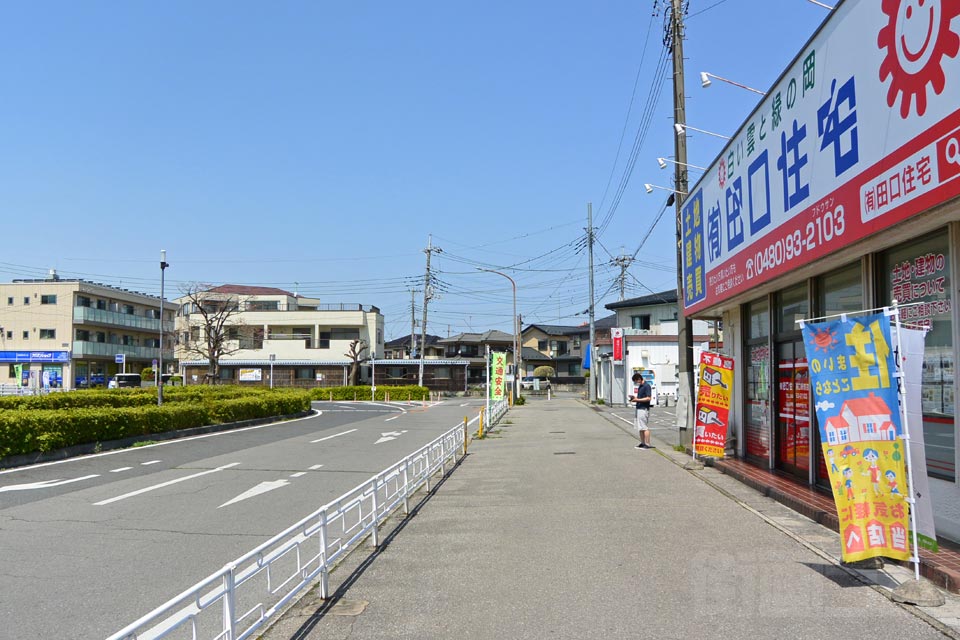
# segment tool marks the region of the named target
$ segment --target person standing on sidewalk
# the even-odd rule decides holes
[[[634,393],[628,399],[635,404],[635,423],[637,427],[640,442],[635,448],[642,449],[650,449],[655,448],[650,445],[650,436],[648,424],[649,414],[652,397],[652,389],[650,384],[645,382],[641,373],[638,372],[633,375],[632,380],[634,384]]]

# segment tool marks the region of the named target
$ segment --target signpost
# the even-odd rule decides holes
[[[125,354],[115,354],[115,363],[121,365],[121,373],[126,373],[125,368]]]
[[[274,363],[276,359],[276,354],[269,354],[270,370],[270,387],[272,390],[274,386],[273,373],[273,369]]]

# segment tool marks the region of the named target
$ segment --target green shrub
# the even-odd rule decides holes
[[[47,451],[64,447],[242,420],[292,414],[309,410],[310,397],[307,391],[295,389],[253,390],[234,388],[226,391],[180,393],[165,394],[164,406],[156,406],[156,395],[141,390],[101,392],[79,392],[17,398],[31,401],[0,411],[0,458],[12,455]],[[66,399],[82,393],[92,398],[90,406],[76,406],[88,400]],[[40,406],[39,400],[52,399],[53,408]]]
[[[310,391],[311,399],[321,401],[325,400],[342,401],[371,401],[371,386],[348,386],[344,387],[315,388]],[[385,401],[388,393],[391,401],[419,401],[429,399],[429,388],[411,385],[409,386],[379,386],[376,391],[376,400]]]
[[[517,397],[514,403],[516,405],[524,405],[526,402],[526,397],[521,395]]]

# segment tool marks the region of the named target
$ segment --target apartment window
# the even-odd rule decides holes
[[[330,339],[335,340],[358,340],[360,337],[359,328],[332,328],[330,332]]]
[[[13,378],[15,379],[17,375],[17,372],[15,368],[17,366],[13,364],[9,364],[8,378]]]
[[[83,307],[87,308],[91,307],[92,303],[91,298],[84,296],[77,296],[77,307]]]
[[[538,347],[537,347],[540,352],[546,352],[548,349],[548,341],[546,340],[538,340]]]
[[[122,313],[128,315],[135,315],[135,309],[133,305],[125,304],[123,305],[122,306]]]
[[[577,363],[570,363],[568,366],[568,372],[567,370],[568,375],[573,376],[580,376],[580,365]]]
[[[23,301],[24,299],[24,305],[28,305],[30,304],[30,300],[29,296],[24,296]]]
[[[106,310],[107,308],[107,304],[105,300],[99,299],[96,302],[96,308],[99,310]]]
[[[147,312],[147,317],[154,319],[159,319],[161,318],[160,311],[159,309],[149,309]]]
[[[8,306],[12,306],[14,303],[14,297],[8,297]]]
[[[331,332],[320,332],[320,335],[318,343],[318,348],[323,349],[330,349]]]
[[[576,349],[580,349],[581,347],[581,338],[578,336],[573,338],[573,348]]]
[[[8,339],[12,339],[13,337],[13,332],[12,330],[6,332],[6,338]]]
[[[240,335],[238,327],[229,327],[226,329],[227,339],[230,340],[239,340]]]
[[[313,380],[315,376],[314,375],[314,369],[310,368],[297,368],[295,371],[295,378],[302,380]]]
[[[56,329],[40,329],[39,334],[39,339],[56,339]]]
[[[95,335],[95,339],[94,341],[98,343],[105,343],[106,341],[106,334],[103,332],[96,332]]]
[[[650,324],[651,315],[638,315],[636,316],[631,316],[631,328],[638,330],[650,330]]]
[[[135,346],[135,341],[133,337],[129,335],[123,335],[121,338],[121,344],[125,346]]]
[[[90,341],[90,332],[87,330],[77,329],[75,333],[75,339],[79,341]]]
[[[27,340],[29,339],[29,330],[24,330],[22,333],[22,339]]]
[[[57,305],[57,295],[53,294],[48,294],[46,295],[41,295],[41,305]]]
[[[279,310],[279,301],[273,300],[275,301],[248,301],[245,308],[249,311],[275,311]]]
[[[153,338],[144,340],[144,346],[150,348],[160,348],[160,342],[159,338]]]

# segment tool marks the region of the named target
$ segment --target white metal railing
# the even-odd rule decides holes
[[[459,424],[430,443],[329,503],[111,636],[107,640],[180,639],[242,640],[250,637],[304,589],[319,579],[321,598],[329,597],[329,573],[339,561],[370,534],[374,546],[379,545],[379,525],[399,506],[409,513],[409,499],[423,486],[430,490],[431,478],[438,471],[445,473],[447,462],[456,463],[458,453],[464,454],[468,427],[475,419]]]
[[[509,407],[509,402],[507,398],[504,398],[490,405],[490,414],[488,420],[488,428],[497,424],[506,413]]]
[[[49,387],[31,387],[27,386],[21,387],[14,384],[0,384],[0,396],[21,395],[39,395],[67,391],[59,387],[55,388]]]

